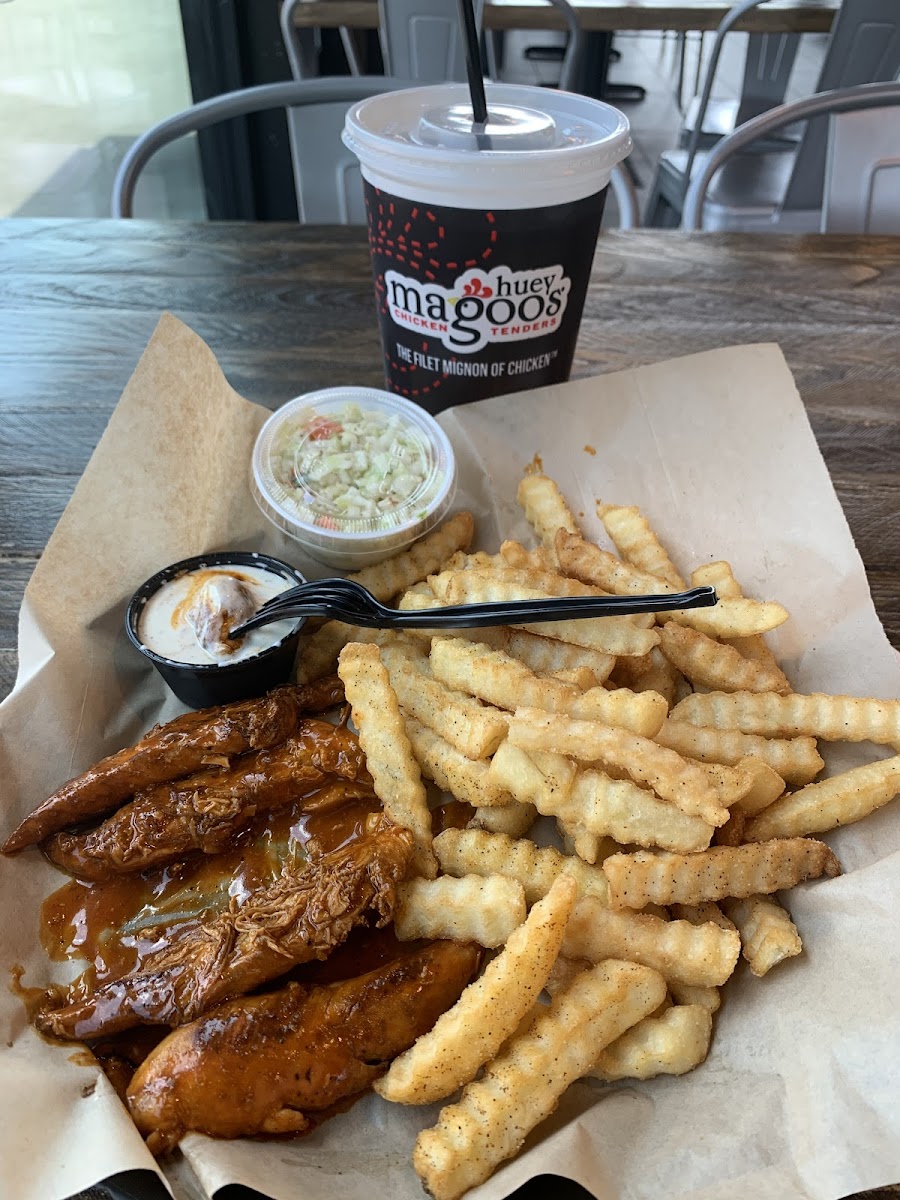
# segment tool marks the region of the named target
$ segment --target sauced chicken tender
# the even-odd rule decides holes
[[[60,1007],[60,998],[52,992],[34,1020],[40,1032],[68,1041],[108,1035],[141,1024],[181,1024],[196,1018],[218,1003],[253,990],[287,972],[293,965],[324,957],[358,925],[373,921],[383,926],[393,918],[398,883],[406,876],[412,852],[411,834],[375,815],[364,837],[304,864],[286,864],[281,875],[269,886],[253,893],[243,904],[201,920],[180,937],[148,952],[135,969],[121,978],[109,980],[84,996],[81,981],[74,982]]]
[[[207,1016],[173,1032],[143,1061],[128,1089],[129,1111],[154,1153],[164,1154],[190,1129],[216,1137],[295,1134],[303,1131],[339,1102],[362,1092],[456,1000],[478,967],[479,949],[471,944],[440,942],[411,951],[368,973],[340,983],[310,987],[293,982],[278,991],[221,1005]]]
[[[314,719],[303,720],[297,732],[277,747],[240,756],[228,767],[211,766],[184,779],[141,792],[93,829],[86,832],[59,832],[43,843],[49,860],[83,879],[97,880],[172,862],[195,850],[216,855],[229,847],[235,835],[259,813],[280,808],[297,800],[330,777],[368,781],[364,755],[355,734],[345,728]]]
[[[282,687],[262,697],[188,713],[150,731],[135,744],[109,756],[66,783],[25,818],[2,846],[2,853],[13,853],[39,841],[59,830],[104,814],[137,792],[190,775],[217,760],[275,746],[285,741],[296,728],[301,711],[322,709],[340,701],[343,689],[339,679],[329,678],[306,687]]]

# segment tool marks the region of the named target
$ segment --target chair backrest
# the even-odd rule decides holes
[[[378,0],[380,36],[386,74],[423,82],[466,81],[466,66],[457,0]],[[484,0],[476,0],[475,7],[476,24],[480,33]]]
[[[756,141],[800,121],[819,116],[900,106],[900,82],[885,82],[868,84],[817,94],[766,112],[741,126],[717,144],[705,159],[701,170],[696,171],[686,194],[683,212],[682,228],[690,231],[702,228],[703,203],[711,181],[726,161]],[[892,122],[896,137],[900,142],[900,119]],[[821,193],[814,207],[819,208],[822,202]]]
[[[891,107],[832,115],[826,167],[826,180],[821,226],[823,233],[900,234],[900,115]]]
[[[868,84],[895,80],[900,70],[900,2],[896,0],[844,0],[833,25],[828,48],[816,89],[818,93]],[[828,120],[824,117],[808,124],[802,138],[783,203],[784,211],[815,210],[821,206],[825,176],[828,132]]]
[[[783,81],[786,89],[787,80],[796,52],[796,44],[779,37],[768,39],[763,35],[750,38],[746,70],[763,74],[759,82],[760,104],[765,109],[765,94],[770,94],[776,104],[783,97],[784,90],[777,96],[777,90]],[[767,0],[737,0],[718,25],[706,70],[698,108],[687,146],[687,158],[684,177],[686,190],[690,180],[694,161],[700,146],[704,122],[726,36],[745,14]],[[748,118],[756,115],[750,111]]]
[[[749,34],[739,105],[734,124],[739,125],[784,101],[800,42],[800,34],[778,33]]]
[[[294,20],[296,10],[305,4],[307,0],[282,0],[279,16],[281,32],[293,79],[315,78],[319,76],[318,60],[321,38],[321,30],[315,27],[297,27]],[[358,47],[354,35],[357,31],[341,26],[339,32],[351,75],[360,76],[364,73]]]
[[[258,86],[232,92],[203,101],[157,124],[136,140],[121,163],[113,188],[112,209],[113,217],[132,217],[135,186],[142,170],[157,151],[174,140],[224,120],[274,108],[287,108],[300,220],[318,224],[365,224],[365,219],[357,160],[343,145],[340,134],[348,107],[357,101],[379,93],[412,86],[410,82],[386,77],[347,77],[321,78]]]

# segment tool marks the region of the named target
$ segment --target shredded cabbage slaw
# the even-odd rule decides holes
[[[306,413],[301,420],[286,423],[273,440],[273,469],[283,487],[298,494],[296,499],[316,512],[318,524],[335,527],[342,520],[376,520],[411,502],[429,477],[428,450],[417,430],[398,416],[348,403],[333,416]]]

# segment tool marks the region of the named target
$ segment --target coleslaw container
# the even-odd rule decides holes
[[[433,529],[448,513],[456,491],[456,463],[449,439],[434,419],[416,404],[387,392],[369,388],[341,387],[312,392],[288,402],[266,421],[253,448],[250,490],[264,515],[320,562],[341,569],[360,569],[401,551]]]

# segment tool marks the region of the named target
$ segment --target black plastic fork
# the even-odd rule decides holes
[[[351,580],[335,578],[305,583],[280,594],[262,606],[256,614],[232,630],[229,636],[233,639],[266,624],[287,619],[313,616],[337,619],[356,626],[376,628],[473,628],[511,624],[518,625],[538,622],[657,612],[715,606],[719,600],[713,587],[705,586],[678,593],[632,596],[577,596],[461,605],[422,609],[399,610],[383,605],[365,588]]]

